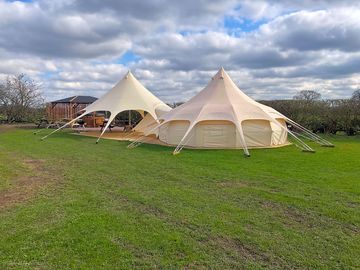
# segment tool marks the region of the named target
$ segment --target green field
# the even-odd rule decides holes
[[[9,129],[0,133],[0,269],[286,269],[360,269],[360,137],[327,137],[335,144],[336,148],[324,148],[310,144],[318,151],[314,154],[303,153],[293,145],[277,149],[251,150],[251,158],[244,158],[241,150],[184,150],[177,156],[171,155],[173,149],[155,145],[143,145],[134,149],[126,149],[127,142],[103,140],[96,146],[94,138],[83,137],[60,132],[42,142],[27,129]]]

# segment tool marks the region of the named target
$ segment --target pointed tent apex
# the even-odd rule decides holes
[[[221,78],[224,79],[226,72],[224,68],[223,67],[223,66],[220,68]]]
[[[133,76],[132,72],[130,71],[132,70],[128,70],[128,71],[125,76],[126,80],[129,76]]]
[[[224,79],[226,72],[222,66],[213,78],[212,77],[213,81],[215,79]]]

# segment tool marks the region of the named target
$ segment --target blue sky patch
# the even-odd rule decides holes
[[[140,61],[141,57],[135,54],[130,50],[128,50],[115,62],[121,64],[126,64],[132,62],[136,62]]]
[[[41,75],[42,78],[46,79],[50,79],[54,77],[55,75],[59,73],[59,71],[54,72],[50,71],[45,71],[47,72],[42,72]]]
[[[252,32],[257,30],[262,25],[266,23],[266,22],[267,21],[263,20],[254,21],[247,19],[238,18],[230,16],[226,16],[224,19],[223,24],[224,26],[227,30],[229,34],[240,35],[238,34]]]

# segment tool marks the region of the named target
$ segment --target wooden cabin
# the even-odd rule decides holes
[[[90,96],[74,96],[54,101],[48,103],[46,108],[47,116],[49,122],[64,121],[69,121],[74,118],[78,116],[85,107],[97,100],[97,98]],[[83,119],[85,122],[87,127],[97,127],[101,126],[105,118],[105,114],[100,112],[98,113],[92,113],[84,117]]]

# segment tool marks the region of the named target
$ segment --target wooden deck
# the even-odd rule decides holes
[[[143,134],[138,132],[124,132],[123,130],[119,129],[114,129],[111,131],[106,131],[103,135],[101,139],[107,139],[123,141],[127,141],[131,142],[143,136]],[[96,129],[87,129],[83,131],[78,130],[77,129],[75,134],[77,135],[93,137],[98,138],[101,134],[99,129],[98,128]],[[166,145],[166,144],[157,139],[155,136],[147,136],[142,139],[143,143],[153,144]]]

